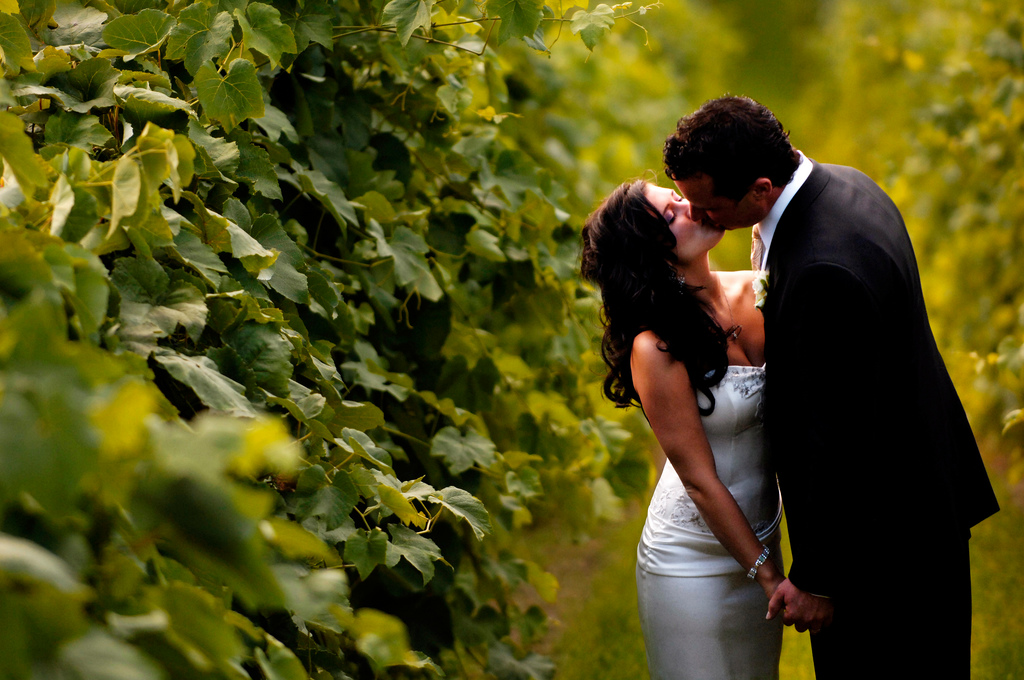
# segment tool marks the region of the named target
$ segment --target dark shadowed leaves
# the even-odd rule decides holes
[[[494,674],[500,680],[549,680],[554,676],[555,668],[554,663],[548,658],[532,652],[521,659],[516,658],[513,649],[504,643],[497,643],[490,646],[488,654],[488,671]]]
[[[434,542],[401,525],[393,525],[389,527],[392,540],[387,547],[389,565],[394,566],[400,558],[404,558],[421,573],[424,586],[432,579],[434,574],[434,562],[443,559],[439,549]]]
[[[464,437],[456,427],[445,427],[431,440],[431,456],[443,458],[450,471],[454,474],[459,474],[475,466],[487,468],[495,462],[495,446],[491,440],[482,436],[472,429]]]

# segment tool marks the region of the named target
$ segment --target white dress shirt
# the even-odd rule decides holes
[[[764,244],[763,260],[760,264],[760,269],[765,269],[768,256],[775,230],[782,215],[792,199],[808,178],[812,170],[813,164],[803,153],[798,151],[800,158],[800,162],[791,179],[767,215],[758,225],[760,236]]]

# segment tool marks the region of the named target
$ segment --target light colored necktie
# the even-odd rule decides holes
[[[756,271],[762,269],[762,263],[765,252],[765,245],[760,235],[759,225],[755,224],[752,231],[751,254],[751,260],[752,268]]]

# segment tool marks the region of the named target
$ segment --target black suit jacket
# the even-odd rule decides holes
[[[852,168],[815,164],[811,175],[787,207],[777,227],[769,253],[769,288],[765,305],[767,380],[765,396],[765,425],[786,508],[793,558],[789,579],[800,588],[818,594],[838,596],[854,593],[866,570],[894,570],[910,578],[921,570],[936,570],[946,541],[964,541],[972,526],[999,509],[963,409],[936,346],[926,314],[915,256],[901,215],[889,197],[865,175]],[[865,565],[868,555],[878,559],[878,565]]]

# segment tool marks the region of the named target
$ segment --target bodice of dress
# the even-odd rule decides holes
[[[733,496],[759,539],[765,540],[777,529],[781,516],[781,501],[774,473],[768,460],[761,417],[762,394],[765,382],[764,367],[729,366],[721,382],[711,389],[716,399],[713,413],[702,418],[703,426],[714,456],[717,475]],[[642,566],[650,572],[672,575],[689,575],[696,565],[680,563],[693,559],[692,548],[703,543],[717,544],[717,540],[707,526],[671,464],[667,463],[654,492],[638,553]],[[702,568],[714,570],[740,568],[725,552],[727,559],[719,565],[704,564]],[[700,547],[723,555],[724,549],[719,544],[716,548]],[[699,394],[702,405],[706,398]]]

